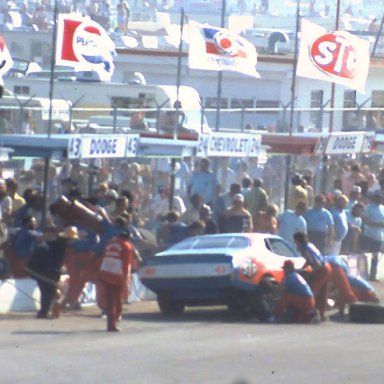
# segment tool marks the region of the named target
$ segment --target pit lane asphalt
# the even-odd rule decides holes
[[[12,314],[0,317],[0,384],[31,383],[141,383],[145,384],[200,383],[214,384],[277,383],[291,384],[295,383],[333,383],[337,384],[352,383],[383,384],[382,370],[384,346],[383,325],[354,324],[334,318],[324,323],[311,325],[264,324],[255,320],[245,321],[233,316],[224,307],[200,308],[188,308],[182,317],[175,319],[166,319],[160,315],[156,302],[142,302],[125,305],[121,333],[105,333],[106,320],[100,318],[98,308],[92,307],[74,312],[64,312],[59,320],[37,320],[32,313]],[[384,282],[374,284],[380,297],[384,301]]]

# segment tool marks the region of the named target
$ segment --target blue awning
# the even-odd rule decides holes
[[[0,146],[13,149],[12,156],[28,157],[57,158],[65,157],[67,151],[69,135],[52,135],[49,137],[46,135],[38,135],[40,134],[32,135],[10,134],[0,135]]]

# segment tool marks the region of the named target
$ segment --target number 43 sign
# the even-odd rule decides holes
[[[68,158],[80,158],[81,156],[82,142],[81,135],[71,135],[70,139],[69,140],[67,154]]]
[[[130,134],[132,135],[127,135],[126,150],[126,157],[136,157],[137,155],[139,145],[140,135],[138,134]]]

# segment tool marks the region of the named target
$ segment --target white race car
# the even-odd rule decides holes
[[[270,314],[272,302],[276,299],[276,288],[283,279],[283,273],[282,266],[285,260],[291,259],[297,269],[301,268],[305,262],[285,240],[278,236],[258,233],[236,233],[231,234],[205,235],[186,239],[149,259],[145,260],[139,271],[139,277],[144,285],[156,293],[161,312],[168,315],[181,314],[186,306],[217,305],[225,304],[230,309],[254,314],[262,320]]]

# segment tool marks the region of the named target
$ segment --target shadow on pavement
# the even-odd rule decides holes
[[[250,318],[241,314],[232,313],[226,309],[218,308],[207,309],[205,308],[187,308],[183,314],[170,316],[164,315],[159,312],[150,312],[141,313],[135,312],[123,313],[123,320],[131,320],[149,322],[178,323],[195,322],[218,323],[256,323],[260,322],[254,317]]]
[[[72,335],[76,333],[77,332],[69,331],[47,331],[41,330],[43,331],[18,331],[12,332],[12,334],[17,335]]]

